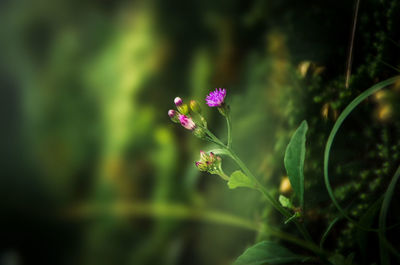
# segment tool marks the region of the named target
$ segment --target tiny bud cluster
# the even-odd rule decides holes
[[[223,172],[221,166],[221,159],[218,155],[217,157],[212,151],[208,154],[203,151],[200,151],[200,160],[196,162],[195,163],[196,167],[201,171],[208,172],[212,174],[216,174],[219,175],[223,174]]]

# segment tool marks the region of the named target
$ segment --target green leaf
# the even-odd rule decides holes
[[[369,228],[372,226],[376,218],[376,216],[380,209],[383,197],[380,197],[379,199],[374,202],[362,216],[360,219],[359,224],[364,227]],[[368,235],[366,231],[365,230],[357,229],[356,232],[356,240],[361,252],[364,256],[365,258],[367,255],[367,243]]]
[[[216,155],[229,155],[228,151],[227,151],[224,149],[213,149],[208,152],[212,152]]]
[[[267,241],[263,241],[256,244],[247,249],[242,255],[237,258],[233,265],[250,265],[273,264],[278,264],[294,262],[300,261],[304,260],[304,257],[295,254],[290,251],[284,247],[274,242]]]
[[[331,199],[336,208],[340,211],[341,215],[349,221],[354,224],[359,228],[368,231],[376,231],[380,230],[365,227],[361,225],[355,220],[348,215],[345,211],[339,204],[334,195],[333,190],[330,183],[329,176],[329,160],[331,148],[336,135],[341,126],[345,120],[351,113],[361,102],[374,93],[387,86],[394,84],[400,80],[400,76],[397,76],[390,78],[376,84],[366,90],[353,100],[342,112],[337,119],[331,131],[325,146],[324,159],[324,179],[326,188]]]
[[[396,184],[400,177],[400,166],[399,166],[394,175],[385,193],[379,217],[379,242],[380,248],[381,264],[383,265],[390,264],[389,258],[389,254],[388,249],[385,243],[386,224],[386,220],[389,208],[390,202],[393,196],[395,189]],[[400,255],[398,252],[394,254]]]
[[[244,174],[239,170],[233,172],[230,177],[228,183],[228,185],[230,189],[234,189],[238,187],[244,187],[255,188],[256,186],[253,180],[248,177],[248,176]]]
[[[284,164],[291,184],[296,195],[299,198],[301,207],[303,207],[304,201],[304,175],[303,171],[305,156],[305,151],[306,133],[308,129],[307,121],[303,121],[292,137],[286,149],[284,160]]]
[[[279,201],[282,206],[286,208],[293,209],[294,207],[292,203],[289,198],[286,197],[282,195],[279,196]]]

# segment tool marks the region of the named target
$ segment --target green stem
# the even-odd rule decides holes
[[[238,165],[243,171],[243,172],[253,180],[256,185],[256,189],[260,191],[266,198],[273,207],[277,210],[284,216],[287,218],[291,218],[291,213],[288,211],[275,200],[261,184],[258,180],[251,172],[235,153],[232,149],[227,148],[226,151],[227,150],[230,156]],[[294,222],[297,228],[306,240],[311,243],[314,244],[312,239],[310,235],[306,229],[305,229],[304,225],[298,222],[298,220],[294,220],[293,222]]]
[[[211,131],[206,128],[203,128],[206,133],[208,136],[209,138],[210,136],[211,141],[223,148],[226,149],[226,145],[219,140]]]
[[[231,120],[230,113],[229,113],[225,116],[227,123],[227,132],[228,136],[227,145],[228,148],[231,148],[232,142],[232,131]]]
[[[108,214],[116,216],[143,217],[168,218],[199,221],[220,224],[229,225],[261,233],[267,233],[271,235],[304,248],[320,254],[329,255],[329,253],[327,253],[310,243],[284,232],[268,227],[263,227],[258,223],[230,214],[218,211],[193,207],[189,205],[170,203],[135,202],[125,202],[108,205],[88,204],[79,205],[63,213],[70,218],[86,218],[98,215]]]
[[[262,193],[273,207],[277,210],[284,216],[287,218],[291,218],[291,213],[281,206],[279,202],[272,197],[268,192],[261,184],[242,161],[230,147],[222,143],[211,131],[206,128],[203,128],[212,141],[223,149],[227,151],[227,153],[237,164],[243,171],[243,172],[253,180],[256,185],[256,189]],[[293,222],[306,241],[313,245],[318,249],[319,249],[317,245],[313,242],[312,238],[309,233],[306,229],[303,224],[299,223],[298,220],[294,220]],[[228,145],[229,145],[231,140],[229,131],[231,131],[230,122],[230,118],[227,118],[228,128]],[[222,175],[221,177],[225,178],[226,174],[224,177]]]

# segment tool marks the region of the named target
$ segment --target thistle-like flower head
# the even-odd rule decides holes
[[[190,118],[185,115],[179,114],[178,117],[180,122],[183,127],[189,130],[193,131],[196,127],[196,125],[191,118]]]
[[[206,98],[206,104],[211,107],[220,107],[223,105],[226,94],[226,89],[224,88],[216,88],[215,91],[210,92],[208,96]]]
[[[205,151],[200,151],[200,160],[196,162],[195,163],[196,167],[201,171],[206,171],[212,174],[216,174],[220,176],[224,179],[227,180],[228,178],[223,171],[221,165],[221,161],[222,163],[221,157],[218,156],[211,152],[208,155]]]

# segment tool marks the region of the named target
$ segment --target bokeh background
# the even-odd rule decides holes
[[[275,226],[296,234],[290,225],[282,227],[279,215],[255,192],[243,189],[229,190],[221,178],[198,172],[194,165],[200,151],[213,148],[170,121],[167,115],[175,96],[199,100],[212,130],[224,140],[226,132],[225,122],[215,109],[207,108],[203,101],[207,93],[218,86],[227,88],[233,123],[233,147],[274,196],[289,190],[279,187],[284,180],[283,155],[290,136],[303,119],[310,124],[307,146],[306,179],[307,225],[316,240],[336,213],[330,203],[322,181],[322,154],[327,135],[339,113],[355,96],[375,83],[399,73],[400,45],[400,3],[396,0],[361,0],[355,35],[352,71],[349,86],[344,85],[356,1],[343,0],[305,1],[258,0],[209,1],[155,0],[144,1],[77,0],[2,0],[0,4],[0,94],[1,121],[0,174],[0,264],[80,264],[84,265],[129,264],[230,264],[248,246],[271,235],[254,230],[254,223]],[[400,159],[399,84],[376,95],[357,109],[340,133],[332,155],[332,176],[336,195],[356,219],[362,218],[364,213],[386,188]],[[372,234],[357,235],[363,240],[354,240],[356,229],[342,220],[325,244],[332,250],[347,254],[355,253],[358,264],[372,264],[377,258],[376,240]],[[223,166],[228,173],[236,168],[224,158]],[[396,247],[398,230],[393,229],[389,238]],[[399,215],[391,211],[388,223],[399,221]],[[398,205],[398,199],[394,198],[393,209]]]

